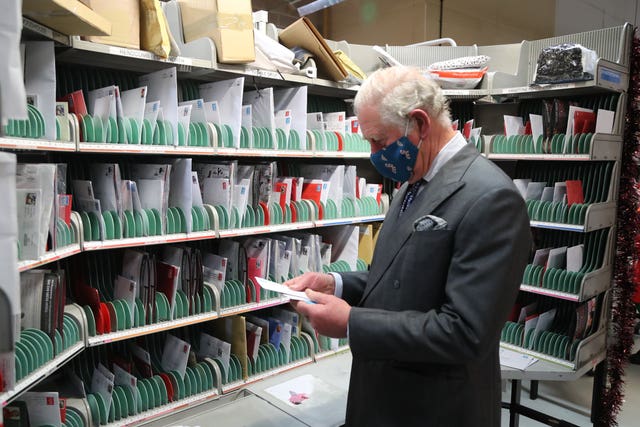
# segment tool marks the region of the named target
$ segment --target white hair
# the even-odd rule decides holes
[[[410,112],[415,109],[421,109],[428,113],[431,118],[446,126],[451,124],[451,118],[447,99],[438,85],[431,79],[423,75],[417,67],[396,66],[378,70],[369,76],[363,83],[354,100],[354,109],[356,113],[365,105],[377,105],[381,123],[405,127]]]

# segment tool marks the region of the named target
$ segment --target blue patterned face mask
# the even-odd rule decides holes
[[[422,138],[417,146],[413,145],[407,137],[405,131],[405,135],[384,148],[370,155],[370,160],[378,172],[383,176],[398,182],[403,182],[408,181],[412,174],[422,140]]]

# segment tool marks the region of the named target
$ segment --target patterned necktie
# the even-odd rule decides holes
[[[403,213],[410,205],[413,201],[415,197],[418,193],[421,186],[424,181],[425,180],[421,179],[414,183],[409,185],[403,201],[400,209],[400,213]]]

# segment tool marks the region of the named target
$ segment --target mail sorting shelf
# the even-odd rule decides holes
[[[3,408],[18,396],[43,380],[78,355],[85,348],[86,336],[86,320],[83,313],[73,305],[66,305],[65,310],[64,334],[60,337],[59,343],[52,340],[49,344],[45,344],[48,338],[33,338],[33,335],[21,337],[20,339],[28,340],[29,344],[24,344],[23,350],[17,350],[16,357],[21,359],[16,363],[16,371],[20,365],[23,371],[30,368],[32,369],[16,383],[12,390],[0,393],[0,403]],[[37,362],[36,358],[49,353],[45,346],[52,345],[55,354],[50,354],[51,358],[38,366],[34,366]],[[72,337],[76,340],[70,341]]]
[[[83,63],[87,63],[87,58],[96,53],[95,57],[108,62],[112,60],[119,62],[124,58],[131,63],[136,63],[139,68],[144,70],[162,68],[168,63],[178,64],[179,72],[197,73],[199,68],[206,68],[206,62],[184,58],[167,61],[160,61],[144,52],[115,49],[84,43],[77,39],[71,41],[72,49],[61,49],[59,59],[72,58],[79,50]],[[282,225],[270,227],[230,230],[220,230],[228,236],[252,234],[259,232],[283,231],[320,226],[328,226],[381,220],[383,216],[377,215],[371,217],[339,218],[328,220],[323,220],[322,224],[311,222],[303,224]],[[47,151],[63,150],[68,151],[99,151],[103,147],[77,145],[52,141],[29,141],[4,139],[5,147],[13,149],[43,149]],[[290,156],[305,157],[307,153],[291,152],[278,152],[251,150],[220,150],[219,155],[239,157],[286,157]],[[178,236],[174,239],[170,236],[163,242],[150,239],[121,241],[117,247],[177,242],[195,239],[217,237],[209,233],[192,233]],[[351,96],[356,92],[339,84],[327,83],[317,80],[317,84],[324,87],[318,91],[325,95],[329,93],[336,96],[340,94]],[[145,154],[211,155],[209,150],[182,148],[178,149],[164,148],[155,153],[150,149]],[[365,153],[331,152],[313,152],[312,157],[329,158],[365,158],[369,156]],[[257,70],[244,70],[242,75],[256,75],[262,82],[267,82],[276,76]],[[49,254],[44,258],[37,261],[37,266],[60,257],[74,255],[78,251],[71,251],[61,253]],[[266,306],[270,304],[224,309],[226,315]],[[90,243],[84,250],[109,249],[110,244],[92,247]],[[290,76],[289,80],[307,84],[309,79],[301,79],[297,76]],[[104,151],[127,152],[122,148],[104,147]],[[23,269],[34,268],[36,264],[24,262]],[[218,79],[222,75],[218,74],[213,79]],[[172,326],[183,326],[180,324]]]

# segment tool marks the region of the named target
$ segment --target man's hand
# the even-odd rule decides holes
[[[298,312],[308,318],[311,324],[317,332],[323,335],[334,338],[342,338],[347,336],[347,327],[351,306],[343,300],[332,295],[307,289],[304,293],[315,303],[309,303],[301,301],[291,301],[291,303]]]
[[[309,272],[285,282],[284,285],[296,291],[305,291],[306,289],[310,289],[322,293],[330,295],[334,295],[335,291],[335,281],[332,275],[312,272]]]

